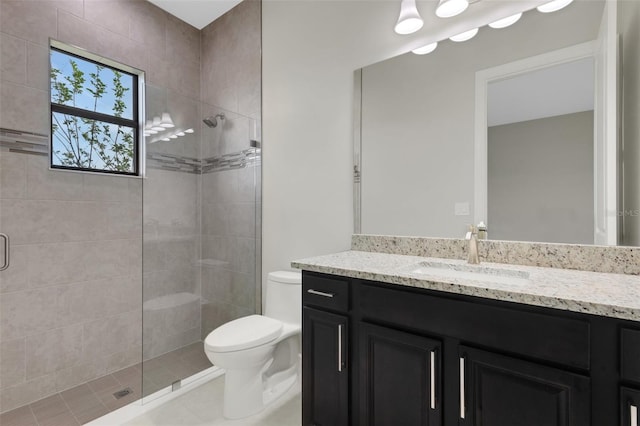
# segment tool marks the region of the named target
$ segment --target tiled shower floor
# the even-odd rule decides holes
[[[0,415],[0,426],[77,426],[91,421],[140,398],[144,391],[144,397],[170,385],[175,381],[190,376],[212,366],[204,352],[202,342],[197,342],[145,362],[113,373],[89,382]],[[116,400],[113,393],[129,387],[133,393]]]

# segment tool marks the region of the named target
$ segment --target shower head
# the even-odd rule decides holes
[[[225,114],[224,116],[223,112],[212,117],[211,116],[204,119],[203,120],[203,121],[207,126],[211,128],[215,128],[216,127],[218,123],[218,119],[222,120],[221,121],[225,119]]]

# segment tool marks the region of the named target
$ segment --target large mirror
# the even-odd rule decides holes
[[[356,151],[355,220],[357,233],[462,238],[469,224],[487,223],[489,239],[549,242],[640,246],[640,63],[640,1],[577,0],[564,9],[550,15],[528,10],[516,24],[504,29],[481,28],[477,36],[466,42],[441,41],[435,51],[426,55],[407,53],[356,71],[356,104],[361,111],[356,118]]]

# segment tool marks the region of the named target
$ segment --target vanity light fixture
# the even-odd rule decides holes
[[[435,12],[438,17],[443,18],[447,18],[452,17],[458,15],[463,12],[468,8],[469,4],[469,0],[440,0]]]
[[[423,55],[428,54],[434,51],[437,47],[438,43],[434,41],[434,43],[429,44],[413,50],[411,52],[417,55]]]
[[[495,21],[489,24],[488,25],[492,28],[496,29],[500,29],[505,28],[515,23],[522,17],[523,13],[517,13],[517,14]]]
[[[191,128],[184,131],[186,133],[194,133],[194,130]]]
[[[402,35],[405,35],[413,33],[421,29],[424,23],[417,9],[416,2],[415,0],[402,0],[400,14],[397,22],[394,28],[395,32]]]
[[[456,42],[461,42],[469,40],[475,36],[478,32],[478,28],[474,28],[474,29],[458,34],[449,38],[453,41]]]
[[[573,2],[573,0],[553,0],[549,2],[537,7],[537,10],[543,13],[549,13],[557,11],[562,9],[567,6]]]

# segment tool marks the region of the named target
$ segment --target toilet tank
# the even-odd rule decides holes
[[[300,271],[277,271],[268,273],[266,290],[265,309],[263,314],[268,317],[295,324],[301,325],[301,313],[302,305],[301,301],[302,289],[302,275]]]

